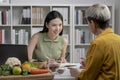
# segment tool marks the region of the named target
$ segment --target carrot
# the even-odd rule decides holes
[[[42,69],[36,68],[32,68],[30,72],[32,74],[40,74],[49,72],[49,70],[47,69]]]

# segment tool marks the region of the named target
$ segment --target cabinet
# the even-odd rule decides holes
[[[17,4],[2,4],[4,5],[0,5],[0,43],[5,44],[28,44],[28,43],[30,39],[33,34],[42,30],[44,24],[44,20],[47,14],[48,13],[53,10],[56,10],[60,12],[63,16],[63,29],[64,27],[63,36],[64,38],[68,39],[69,43],[67,50],[66,57],[69,62],[79,62],[80,56],[85,56],[85,53],[89,46],[90,41],[94,38],[94,35],[88,30],[88,26],[86,21],[84,17],[85,13],[85,11],[90,5],[78,5],[72,4],[74,5],[66,4],[68,5],[62,4],[57,5],[53,4],[52,5],[48,4],[38,5],[32,4],[34,5],[25,4],[27,5]],[[111,21],[110,22],[113,29],[114,29],[114,7],[113,5],[109,5],[112,15]]]

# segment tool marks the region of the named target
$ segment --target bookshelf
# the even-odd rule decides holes
[[[85,10],[91,5],[74,5],[73,8],[74,12],[73,10],[73,25],[72,23],[73,27],[73,52],[74,52],[72,56],[73,56],[72,59],[73,62],[80,62],[80,58],[83,57],[85,57],[86,54],[85,54],[90,44],[89,44],[95,37],[89,30],[86,19],[85,18]],[[114,31],[114,6],[112,5],[108,5],[109,8],[111,12],[112,17],[110,21],[110,25],[113,29]]]
[[[80,5],[72,4],[74,5],[66,4],[51,4],[53,5],[47,4],[39,4],[41,5],[35,4],[18,4],[2,4],[4,5],[0,5],[0,43],[3,44],[28,44],[28,43],[30,39],[33,34],[42,30],[43,26],[44,20],[47,14],[48,13],[53,10],[56,10],[60,12],[63,16],[63,29],[64,27],[63,36],[64,38],[68,39],[69,44],[67,50],[66,57],[69,63],[70,62],[79,62],[80,60],[80,56],[83,56],[84,58],[87,49],[88,49],[90,41],[94,38],[94,35],[89,31],[87,23],[84,17],[85,11],[91,4],[84,4]],[[112,17],[110,23],[114,31],[114,7],[113,5],[109,5],[110,11],[111,9]],[[5,20],[2,19],[3,15],[2,16],[3,10],[6,16]],[[4,23],[2,22],[5,21]]]

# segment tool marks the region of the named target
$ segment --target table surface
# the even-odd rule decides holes
[[[54,76],[55,75],[51,72],[47,72],[49,73],[39,74],[31,75],[33,74],[22,76],[24,75],[16,75],[4,76],[0,76],[0,80],[53,80]]]
[[[72,77],[69,70],[68,67],[64,67],[65,68],[65,70],[63,74],[60,74],[56,72],[54,73],[54,80],[78,80],[74,77]],[[72,67],[78,68],[80,67],[80,63],[72,63],[73,65],[77,65]],[[71,64],[71,63],[70,63]],[[64,65],[64,64],[63,64]],[[66,65],[66,64],[65,64]],[[68,65],[69,65],[69,64]]]

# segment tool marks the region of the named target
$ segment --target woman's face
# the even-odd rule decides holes
[[[46,25],[49,31],[47,32],[53,36],[58,36],[60,32],[61,32],[63,27],[62,24],[62,20],[60,18],[56,18],[52,20],[47,24]]]

